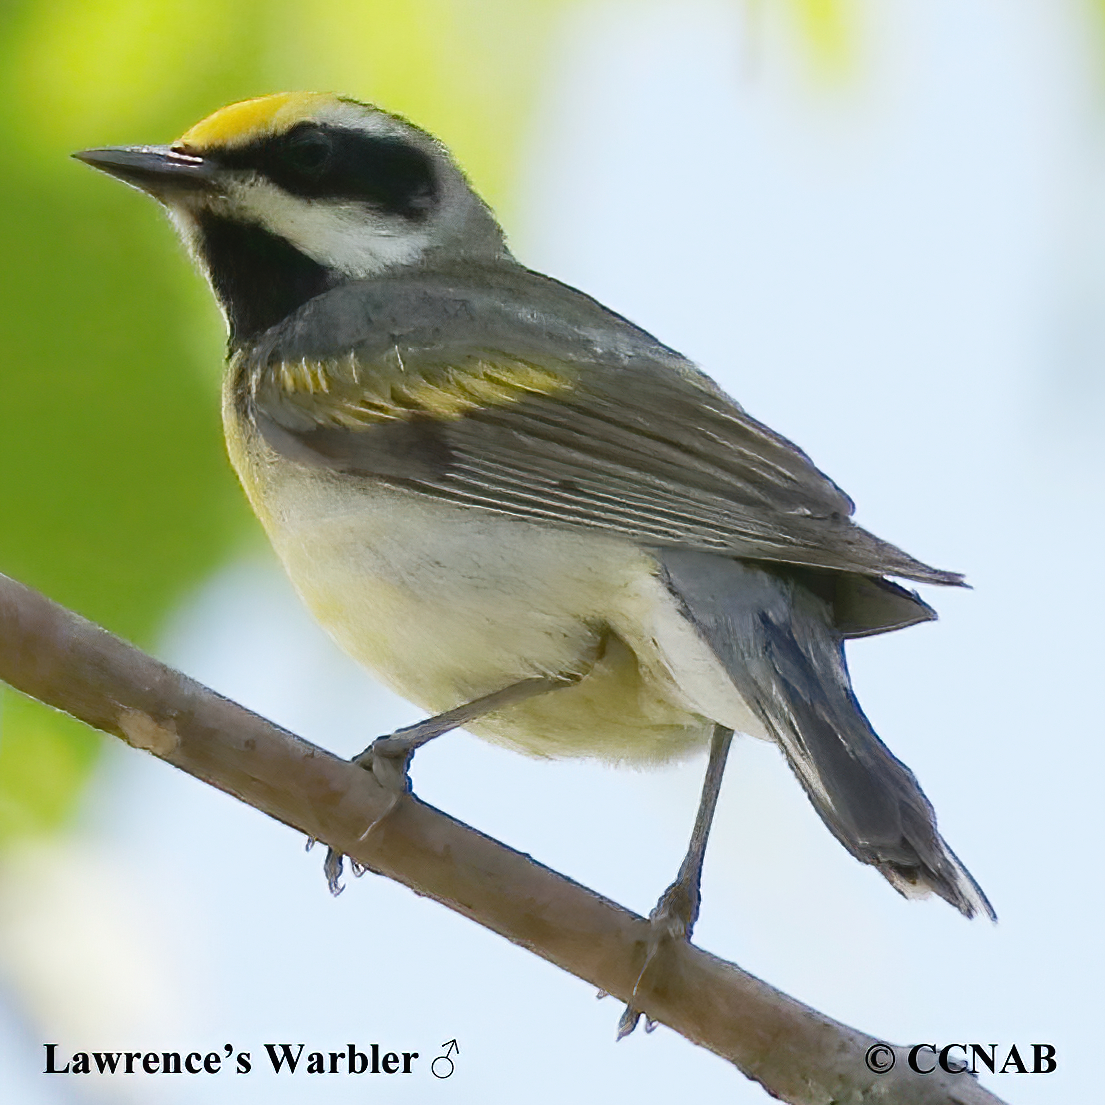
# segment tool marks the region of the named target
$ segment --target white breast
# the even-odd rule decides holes
[[[341,647],[395,690],[428,711],[437,712],[535,675],[584,670],[605,634],[606,653],[582,682],[488,717],[469,727],[477,734],[540,755],[580,755],[632,761],[672,759],[693,750],[707,738],[712,720],[760,736],[759,728],[714,655],[683,616],[658,577],[655,557],[624,539],[600,533],[556,529],[294,464],[264,449],[248,449],[231,441],[232,457],[260,519],[300,596]]]

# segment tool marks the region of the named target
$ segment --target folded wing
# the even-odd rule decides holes
[[[252,348],[238,352],[243,400],[273,447],[368,479],[390,482],[436,498],[516,517],[612,531],[649,545],[698,550],[871,578],[889,575],[931,583],[958,584],[961,576],[930,567],[852,523],[853,502],[798,448],[752,418],[685,359],[584,295],[537,274],[492,270],[474,284],[468,275],[392,279],[345,285],[313,300]],[[910,594],[880,580],[872,589],[902,607],[903,625],[932,615],[919,601],[909,617]]]

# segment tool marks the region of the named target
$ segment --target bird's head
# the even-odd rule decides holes
[[[487,261],[507,255],[501,231],[486,205],[477,197],[445,148],[428,134],[408,122],[367,105],[328,93],[283,93],[232,104],[203,119],[171,145],[97,148],[74,156],[151,195],[164,204],[222,304],[235,343],[251,340],[316,295],[344,281],[373,277],[401,267],[460,260]]]

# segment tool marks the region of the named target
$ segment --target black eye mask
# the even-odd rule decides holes
[[[254,169],[291,194],[306,198],[365,202],[378,210],[421,222],[435,205],[440,191],[430,156],[399,138],[371,136],[356,130],[304,122],[281,134],[217,155],[219,162],[229,168]]]

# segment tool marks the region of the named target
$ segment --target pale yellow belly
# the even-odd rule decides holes
[[[251,501],[300,596],[339,645],[394,690],[433,714],[535,675],[589,671],[582,681],[486,717],[467,727],[478,735],[536,755],[594,756],[617,761],[655,762],[681,757],[705,743],[712,719],[751,732],[755,725],[715,659],[676,615],[657,577],[657,563],[650,554],[619,538],[537,525],[371,484],[351,481],[271,457],[233,456]]]

